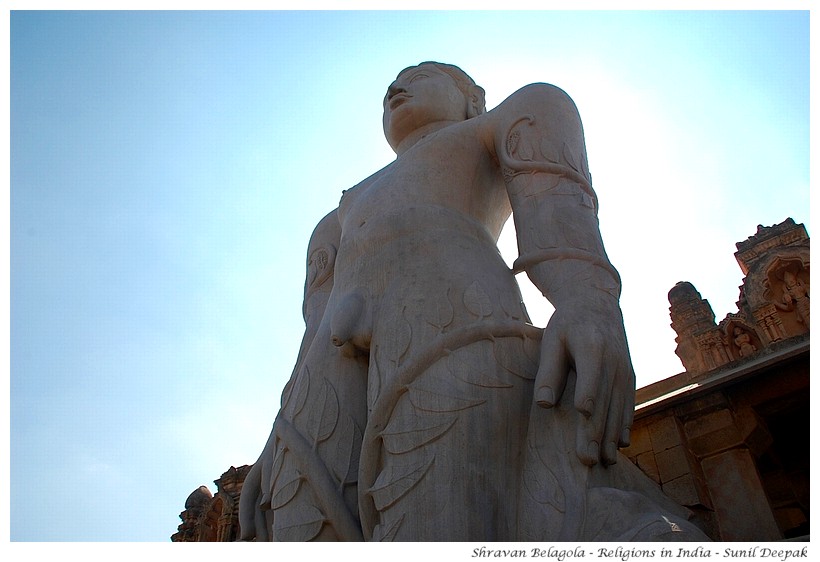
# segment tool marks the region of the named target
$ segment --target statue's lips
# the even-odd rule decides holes
[[[397,94],[391,98],[389,102],[389,106],[391,110],[394,109],[409,99],[411,96],[404,94]]]

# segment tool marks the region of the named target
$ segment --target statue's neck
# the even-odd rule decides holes
[[[426,137],[444,128],[459,122],[454,120],[448,121],[439,121],[427,124],[409,133],[398,145],[395,150],[397,156],[401,156],[405,152],[421,141]]]

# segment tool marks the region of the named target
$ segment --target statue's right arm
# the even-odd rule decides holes
[[[583,130],[577,108],[568,95],[558,88],[547,84],[532,84],[519,90],[487,115],[494,137],[493,149],[505,180],[515,223],[519,252],[513,270],[523,271],[555,308],[542,338],[541,358],[535,382],[535,400],[540,407],[551,408],[559,403],[570,380],[575,379],[573,395],[567,397],[579,413],[576,449],[578,458],[586,465],[616,463],[618,446],[627,446],[634,407],[635,381],[619,303],[621,279],[606,255],[598,223],[598,206],[587,164]]]
[[[341,233],[337,212],[335,209],[323,218],[314,230],[309,243],[306,264],[306,274],[303,305],[302,311],[305,324],[305,329],[298,357],[290,380],[286,385],[282,394],[283,403],[293,386],[293,382],[321,323],[333,286],[333,270]],[[270,540],[266,511],[270,509],[270,491],[271,470],[276,450],[276,428],[275,423],[267,442],[262,452],[245,479],[240,497],[240,540],[254,540],[263,541]]]

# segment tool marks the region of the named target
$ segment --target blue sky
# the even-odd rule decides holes
[[[387,84],[406,66],[431,59],[458,64],[486,89],[489,108],[528,82],[547,81],[566,89],[581,110],[605,245],[624,282],[622,304],[639,387],[682,371],[669,322],[667,292],[677,281],[690,280],[711,303],[718,320],[735,310],[742,274],[733,257],[735,243],[790,216],[809,229],[809,12],[12,12],[10,19],[10,269],[10,537],[12,541],[168,541],[188,494],[202,484],[210,486],[227,468],[254,462],[267,437],[301,340],[305,248],[314,224],[337,204],[341,193],[394,158],[381,132],[381,101]],[[527,288],[524,294],[535,322],[543,326],[550,312]],[[515,256],[509,231],[502,238],[502,251],[511,263]]]

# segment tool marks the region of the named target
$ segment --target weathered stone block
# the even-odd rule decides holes
[[[693,454],[702,458],[734,447],[743,446],[744,442],[740,433],[729,410],[720,410],[692,420],[684,424],[688,445]]]
[[[681,437],[679,428],[676,420],[672,415],[661,419],[649,425],[648,429],[653,449],[656,453],[681,444]]]
[[[685,448],[681,445],[656,453],[655,458],[657,465],[661,482],[668,482],[690,472],[689,464]]]
[[[767,450],[774,441],[768,429],[763,421],[754,411],[751,407],[744,405],[735,411],[734,419],[741,437],[752,452],[758,456]]]
[[[728,402],[725,396],[719,392],[712,392],[681,404],[675,408],[676,415],[685,418],[694,415],[702,415],[708,412],[728,407]]]
[[[696,484],[691,474],[686,474],[663,484],[662,488],[665,493],[680,504],[686,506],[698,505],[702,503],[699,497]]]
[[[638,467],[648,476],[658,483],[661,484],[661,479],[654,453],[650,451],[638,454],[635,461]]]
[[[696,438],[734,425],[734,420],[731,413],[728,409],[722,409],[717,411],[698,417],[686,422],[684,425],[685,432],[688,438]]]
[[[652,450],[652,444],[647,426],[641,425],[632,429],[630,436],[630,446],[620,451],[633,460],[642,454]]]
[[[787,508],[776,509],[773,513],[778,524],[781,529],[793,529],[808,522],[804,513],[801,509],[794,507],[785,507]]]
[[[767,473],[765,483],[765,490],[771,504],[775,506],[782,505],[783,503],[792,501],[795,496],[789,477],[784,471],[780,470]]]

